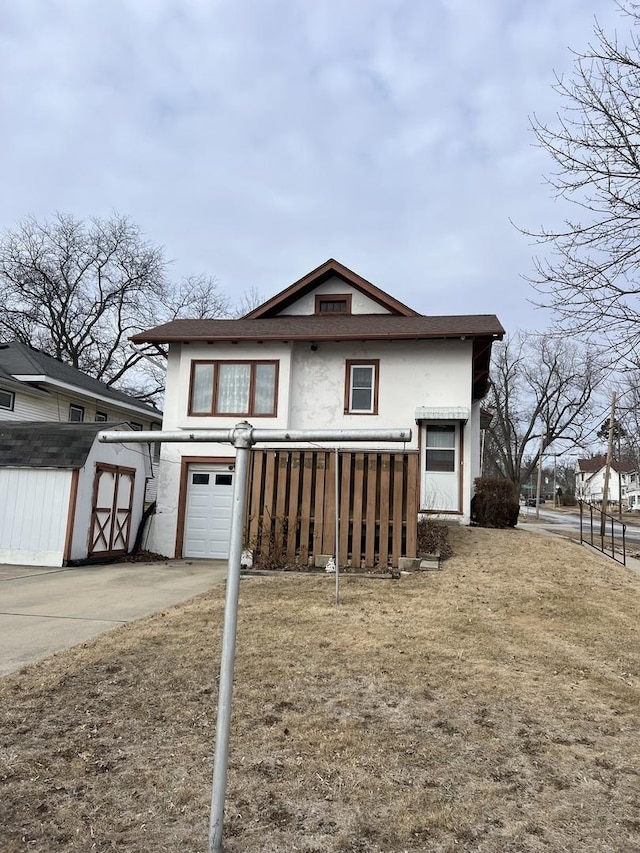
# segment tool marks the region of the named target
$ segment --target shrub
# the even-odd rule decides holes
[[[282,571],[294,568],[288,562],[288,539],[289,535],[288,522],[288,516],[272,517],[266,512],[259,520],[255,537],[251,541],[245,538],[244,549],[252,551],[254,569]]]
[[[475,478],[475,495],[472,501],[471,512],[472,521],[480,526],[492,528],[503,528],[512,527],[517,524],[519,511],[519,503],[516,498],[514,485],[510,481],[497,478]]]
[[[446,559],[452,555],[452,549],[449,540],[449,529],[446,524],[430,519],[423,518],[418,521],[417,530],[417,552],[418,556],[422,556],[439,553],[442,560]]]

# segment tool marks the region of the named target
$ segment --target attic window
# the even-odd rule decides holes
[[[84,417],[85,411],[83,406],[75,405],[70,403],[69,410],[69,414],[68,418],[69,422],[79,423],[84,421]]]
[[[328,294],[324,295],[316,295],[315,300],[315,314],[320,315],[340,315],[351,314],[351,294]]]
[[[9,410],[13,410],[14,406],[15,397],[14,393],[6,390],[0,389],[0,408]]]

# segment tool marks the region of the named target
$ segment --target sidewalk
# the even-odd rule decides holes
[[[546,522],[543,520],[538,520],[533,517],[527,518],[520,517],[516,529],[527,531],[536,534],[562,538],[568,541],[574,542],[578,547],[582,547],[587,549],[589,553],[600,557],[613,563],[612,558],[603,553],[598,549],[594,549],[589,544],[580,545],[579,531],[577,531],[569,525],[565,526],[561,524]],[[629,549],[627,549],[626,558],[626,567],[631,570],[640,573],[640,558],[630,556]],[[633,553],[637,552],[637,546],[633,546]]]
[[[62,649],[81,643],[117,626],[179,603],[205,591],[226,578],[227,562],[220,560],[171,560],[157,563],[122,563],[63,568],[0,565],[0,677]]]

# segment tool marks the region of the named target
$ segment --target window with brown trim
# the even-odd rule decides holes
[[[345,403],[345,413],[356,414],[378,414],[379,360],[358,361],[348,360],[346,364]]]
[[[324,294],[322,295],[316,294],[315,299],[315,313],[322,315],[330,315],[351,314],[351,306],[352,294]]]
[[[276,416],[277,405],[278,361],[192,361],[188,414],[198,416],[248,416],[259,417]]]

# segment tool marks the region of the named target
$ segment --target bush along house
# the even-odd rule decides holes
[[[168,347],[168,367],[163,428],[167,430],[229,428],[244,420],[266,429],[413,428],[411,444],[326,447],[306,445],[260,446],[251,453],[246,545],[276,554],[288,565],[305,565],[319,555],[333,554],[336,509],[340,518],[339,564],[368,567],[397,565],[401,556],[415,557],[417,519],[423,514],[451,517],[468,524],[474,477],[479,476],[481,402],[488,389],[491,346],[505,332],[495,315],[424,316],[413,310],[333,259],[328,261],[238,320],[176,320],[135,336],[132,341]],[[158,484],[158,504],[149,547],[169,557],[227,558],[235,448],[224,444],[183,443],[163,445]],[[336,463],[338,467],[338,494],[336,507]]]

